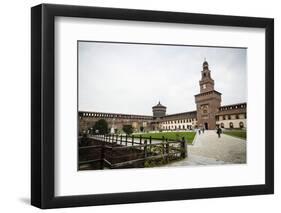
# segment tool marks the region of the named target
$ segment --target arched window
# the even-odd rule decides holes
[[[224,128],[224,123],[221,123],[221,128]]]
[[[231,128],[233,128],[233,123],[231,121],[229,124],[230,129]]]
[[[244,123],[242,122],[240,122],[239,125],[240,128],[243,128],[244,127]]]

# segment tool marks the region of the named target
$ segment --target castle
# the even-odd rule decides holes
[[[201,128],[213,130],[219,126],[222,128],[246,128],[247,122],[247,103],[240,103],[221,106],[221,93],[214,89],[215,82],[211,76],[211,71],[206,60],[203,63],[203,69],[201,72],[201,80],[199,81],[200,93],[195,95],[196,111],[191,111],[167,115],[166,112],[167,107],[159,103],[152,107],[153,116],[128,114],[112,113],[79,111],[78,115],[79,123],[79,132],[91,131],[91,129],[97,120],[104,119],[108,122],[110,128],[118,129],[122,129],[123,125],[132,125],[136,131],[159,131],[157,130],[166,131],[189,130],[196,128]]]

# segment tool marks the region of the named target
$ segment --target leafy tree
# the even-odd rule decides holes
[[[102,119],[98,120],[94,125],[93,128],[96,133],[96,130],[98,130],[99,134],[108,134],[108,124],[106,120]]]
[[[133,129],[132,125],[123,125],[123,128],[122,128],[124,132],[128,135],[131,135],[133,133]]]

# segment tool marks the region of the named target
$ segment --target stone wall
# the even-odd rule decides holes
[[[107,121],[109,129],[113,128],[116,129],[122,129],[124,124],[125,125],[131,125],[138,131],[139,131],[141,126],[145,129],[150,130],[153,117],[151,116],[134,115],[124,114],[107,113],[87,112],[79,112],[79,133],[90,130],[98,120],[103,119]]]

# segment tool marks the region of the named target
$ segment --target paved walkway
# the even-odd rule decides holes
[[[204,133],[198,134],[193,144],[188,146],[188,156],[186,159],[172,163],[165,166],[175,166],[198,165],[204,165],[225,164],[231,164],[246,163],[246,142],[245,140],[223,134],[222,134],[220,139],[214,130],[209,130]]]

